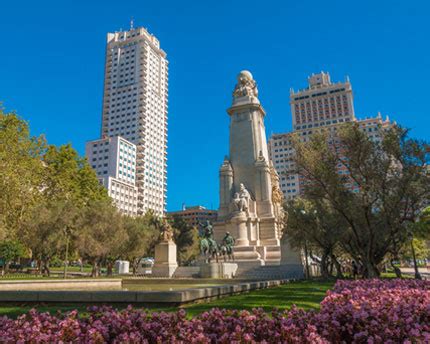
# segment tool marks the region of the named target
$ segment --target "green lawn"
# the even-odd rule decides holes
[[[224,298],[205,303],[192,304],[183,306],[189,315],[192,316],[208,310],[215,307],[229,309],[244,309],[249,310],[260,307],[268,311],[272,310],[273,308],[284,309],[290,308],[293,304],[306,310],[319,308],[319,304],[325,296],[327,290],[334,286],[334,281],[315,281],[302,281],[292,282],[281,286],[247,293]],[[68,311],[76,309],[81,312],[85,312],[87,305],[79,304],[74,305],[35,306],[41,312],[49,312],[54,315],[57,311]],[[16,317],[30,310],[33,306],[24,306],[0,305],[0,316],[6,315],[10,317]],[[170,308],[150,307],[154,311],[174,311],[178,308]]]
[[[250,310],[254,308],[262,308],[268,312],[274,308],[283,309],[289,308],[294,304],[298,307],[302,308],[306,310],[313,309],[318,309],[320,303],[325,296],[327,290],[334,286],[334,281],[298,281],[285,284],[281,286],[228,297],[220,299],[207,303],[193,304],[183,307],[191,316],[208,310],[214,307],[229,309],[243,309]]]

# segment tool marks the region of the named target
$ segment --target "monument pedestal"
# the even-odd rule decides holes
[[[205,263],[200,266],[200,277],[205,278],[225,278],[229,279],[235,277],[238,268],[238,264],[234,263],[226,262],[213,262],[209,263]]]
[[[285,235],[281,242],[281,260],[280,265],[289,273],[294,274],[296,278],[304,278],[304,266],[302,260],[302,256],[300,251],[291,247],[288,239]]]
[[[178,266],[177,261],[177,251],[176,244],[172,241],[164,241],[156,245],[155,250],[155,263],[152,269],[152,277],[172,277]]]
[[[235,245],[238,247],[247,246],[249,245],[248,233],[247,224],[247,217],[245,212],[239,212],[233,216],[231,220],[231,224],[234,229],[235,230],[232,230],[233,233],[237,233],[236,241]]]

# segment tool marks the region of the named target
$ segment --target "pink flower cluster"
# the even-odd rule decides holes
[[[291,314],[297,314],[297,319],[288,316],[281,312],[273,311],[273,317],[262,310],[244,311],[231,311],[214,309],[190,320],[186,316],[185,310],[181,310],[176,313],[150,313],[143,310],[134,309],[130,307],[122,311],[117,311],[109,307],[90,307],[88,317],[80,317],[76,311],[71,312],[62,316],[52,316],[46,313],[39,313],[33,310],[14,321],[5,317],[0,320],[0,343],[7,343],[152,343],[304,343],[328,343],[317,334],[315,326],[306,323],[306,312],[296,309]]]
[[[32,311],[16,319],[0,318],[0,343],[71,343],[250,343],[430,343],[430,282],[410,280],[361,280],[359,281],[338,281],[322,302],[320,311],[304,311],[295,307],[287,311],[275,310],[269,314],[260,309],[256,309],[251,312],[214,309],[191,319],[187,318],[184,309],[174,313],[152,313],[145,310],[128,308],[119,312],[107,306],[89,308],[89,315],[81,316],[75,311],[56,316]]]
[[[375,280],[338,281],[322,302],[320,311],[315,316],[313,322],[322,336],[331,342],[368,343],[430,343],[430,282],[409,279],[383,280],[373,279]]]

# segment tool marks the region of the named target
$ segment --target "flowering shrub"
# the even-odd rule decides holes
[[[361,280],[359,281],[338,281],[322,302],[320,311],[305,311],[294,307],[287,311],[274,311],[269,314],[260,309],[249,311],[213,309],[191,319],[187,318],[184,309],[174,313],[154,313],[130,307],[121,311],[117,311],[110,307],[90,307],[88,316],[80,316],[77,311],[55,316],[33,310],[15,320],[6,317],[0,318],[0,343],[71,343],[258,343],[410,343],[430,343],[430,282],[410,280]]]
[[[325,338],[332,342],[375,343],[392,343],[407,342],[430,343],[430,282],[409,279],[401,280],[376,280],[338,281],[322,302],[320,311],[315,315],[314,321],[319,333]]]

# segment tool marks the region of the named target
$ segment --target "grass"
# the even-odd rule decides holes
[[[289,309],[293,304],[306,310],[313,309],[318,309],[320,303],[325,296],[327,290],[334,286],[334,281],[328,281],[312,280],[310,281],[301,281],[291,282],[281,286],[267,289],[254,291],[247,293],[223,298],[205,303],[197,303],[182,306],[187,312],[189,316],[194,316],[215,307],[229,309],[241,309],[250,310],[253,308],[262,308],[268,312],[274,308],[283,309]],[[35,306],[29,305],[20,306],[10,305],[0,305],[0,316],[16,317],[27,312],[32,308],[36,308],[39,312],[49,312],[54,315],[57,311],[65,312],[77,309],[80,312],[85,313],[88,305],[82,304],[75,304],[71,305],[39,305]],[[149,308],[154,311],[175,311],[179,308],[153,307]]]
[[[274,308],[283,309],[288,309],[294,304],[298,307],[302,308],[306,310],[313,309],[319,309],[320,303],[327,293],[325,292],[334,285],[334,281],[319,281],[313,280],[311,281],[300,281],[288,283],[281,286],[232,296],[212,301],[212,302],[187,305],[183,308],[191,315],[195,315],[203,312],[215,307],[229,309],[240,309],[251,310],[254,308],[262,308],[266,311],[270,311]]]

